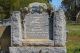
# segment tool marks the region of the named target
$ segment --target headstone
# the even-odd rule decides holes
[[[20,12],[18,11],[13,12],[12,14],[11,23],[12,21],[11,28],[11,39],[12,43],[10,44],[12,44],[10,48],[8,49],[10,49],[10,53],[66,53],[66,45],[65,47],[66,39],[66,24],[64,12],[61,8],[59,11],[54,11],[54,17],[50,19],[52,20],[50,21],[48,14],[43,12],[41,13],[36,12],[32,14],[31,13],[26,15],[25,16],[24,20],[23,21],[23,27],[25,28],[20,27],[22,26],[20,16]],[[52,36],[52,40],[49,39],[50,37],[49,38],[50,34]],[[51,28],[49,27],[52,27],[53,29],[51,30]],[[50,22],[52,25],[50,26]],[[54,31],[52,32],[54,33],[50,32],[51,31]],[[23,30],[24,34],[22,32]],[[17,47],[14,47],[15,46]],[[23,47],[20,47],[21,46]]]
[[[26,35],[25,33],[25,38],[30,39],[49,39],[49,22],[48,18],[49,18],[47,14],[40,14],[34,13],[36,14],[31,14],[25,17],[25,26],[27,27],[24,28],[26,32],[25,31]]]
[[[50,40],[49,37],[49,18],[48,20],[49,17],[47,13],[41,13],[43,14],[35,13],[34,14],[30,14],[25,16],[24,23],[24,31],[23,42],[22,40],[24,46],[25,45],[43,45],[48,46],[46,45],[50,46],[54,46],[54,44],[53,40]]]

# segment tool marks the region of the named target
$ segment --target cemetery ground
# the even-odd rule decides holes
[[[77,24],[71,24],[69,23],[69,24],[67,24],[68,33],[67,33],[68,35],[67,35],[67,50],[69,51],[67,53],[74,53],[76,51],[76,53],[80,53],[80,25],[77,25]],[[9,40],[10,38],[6,36],[6,33],[4,37],[1,36],[3,32],[5,30],[5,27],[0,27],[0,39],[1,39],[1,37],[4,39],[2,40],[2,44],[5,47],[6,45],[11,44],[9,43],[10,40]],[[1,40],[0,40],[1,41]]]
[[[80,25],[76,24],[69,24],[71,23],[67,24],[68,33],[66,34],[68,34],[67,37],[67,51],[68,49],[67,53],[80,53]]]

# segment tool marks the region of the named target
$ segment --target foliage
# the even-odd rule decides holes
[[[10,2],[9,1],[11,0],[0,0],[0,8],[1,6],[0,11],[0,19],[7,18],[9,17],[10,6]]]
[[[77,6],[78,3],[76,2],[79,0],[63,0],[62,4],[64,5],[66,10],[68,10],[66,12],[66,16],[71,18],[72,19],[76,18],[76,16],[80,9],[80,6]]]
[[[28,3],[37,2],[48,3],[48,0],[12,0],[10,1],[11,5],[10,3],[11,7],[11,9],[16,10],[18,10],[22,7],[28,6],[30,4]]]
[[[48,0],[0,0],[0,7],[2,7],[3,11],[0,10],[0,16],[1,16],[0,18],[4,19],[2,17],[7,18],[9,18],[10,13],[9,15],[10,12],[16,10],[14,11],[19,10],[21,10],[19,9],[25,7],[29,5],[29,3],[36,2],[40,2],[48,4]],[[4,16],[1,15],[3,14]]]
[[[14,10],[18,10],[22,7],[28,6],[29,4],[30,3],[35,2],[39,2],[48,3],[48,0],[0,0],[0,6],[4,7],[4,9],[8,9],[9,10],[13,9]]]

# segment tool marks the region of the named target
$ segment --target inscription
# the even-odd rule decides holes
[[[32,15],[28,17],[26,17],[26,23],[25,21],[26,25],[26,31],[27,37],[35,37],[35,39],[37,35],[37,38],[41,38],[42,37],[43,38],[48,38],[49,36],[49,27],[48,22],[49,24],[48,20],[48,16],[38,15]],[[42,36],[46,35],[45,36],[45,37]],[[40,36],[41,36],[41,37],[40,37]]]

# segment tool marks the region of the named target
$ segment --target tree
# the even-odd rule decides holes
[[[10,6],[10,2],[9,1],[11,0],[0,0],[0,6],[2,7],[3,11],[0,11],[0,15],[2,15],[1,19],[2,18],[8,18],[9,16]]]
[[[20,10],[20,8],[23,8],[28,6],[30,4],[28,3],[36,2],[40,2],[48,4],[48,0],[0,0],[0,5],[3,9],[3,14],[7,15],[3,18],[9,18],[10,12],[13,11]],[[2,14],[1,12],[0,16]]]
[[[64,8],[68,10],[66,12],[66,16],[67,16],[71,18],[71,20],[76,21],[76,16],[79,11],[80,11],[80,6],[79,8],[80,5],[77,4],[80,4],[80,3],[76,2],[80,0],[63,0],[62,4],[66,7]]]

